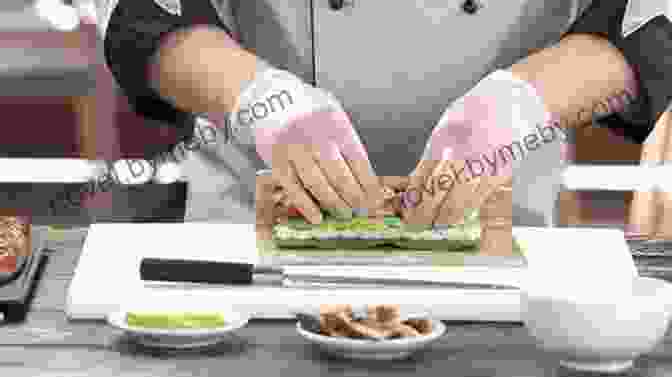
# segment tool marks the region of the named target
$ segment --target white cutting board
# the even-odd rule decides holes
[[[142,257],[152,257],[257,263],[255,228],[253,224],[184,223],[180,224],[116,224],[93,224],[90,229],[68,293],[67,314],[70,319],[103,319],[109,313],[122,307],[132,307],[136,301],[145,304],[167,300],[184,302],[185,308],[215,301],[234,306],[256,318],[293,318],[292,311],[298,309],[313,310],[323,303],[349,303],[355,305],[377,303],[397,303],[421,311],[427,311],[438,318],[447,320],[502,321],[520,321],[519,293],[512,291],[471,291],[448,289],[424,289],[420,288],[385,290],[377,289],[306,289],[279,287],[222,287],[203,289],[165,289],[144,287],[139,277],[139,267]],[[584,275],[593,278],[598,270],[601,279],[637,275],[636,269],[622,232],[617,230],[594,229],[515,228],[514,233],[527,250],[526,257],[529,263],[557,274],[542,273],[558,281],[575,278],[584,270]]]

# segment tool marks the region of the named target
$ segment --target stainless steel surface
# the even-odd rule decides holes
[[[483,289],[518,290],[518,287],[503,285],[451,282],[444,282],[428,280],[410,279],[376,278],[333,277],[312,275],[300,275],[288,275],[287,280],[293,284],[321,287],[320,286],[346,287],[361,288],[361,286],[368,286],[381,288],[386,287],[417,287],[436,288],[475,289]]]

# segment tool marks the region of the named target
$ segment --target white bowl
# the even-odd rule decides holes
[[[310,342],[318,346],[326,353],[343,358],[362,360],[392,360],[408,358],[414,353],[426,348],[432,343],[441,337],[446,332],[446,326],[440,321],[436,320],[432,320],[432,333],[422,336],[379,341],[375,340],[355,339],[340,337],[334,337],[317,334],[303,329],[300,322],[297,322],[297,329],[298,333]]]
[[[195,348],[209,346],[223,341],[227,336],[246,325],[249,320],[249,316],[245,314],[238,312],[229,307],[213,306],[204,311],[211,312],[222,313],[226,322],[225,326],[217,328],[189,329],[191,328],[177,329],[167,329],[145,328],[129,326],[126,321],[127,312],[160,312],[162,311],[173,312],[181,310],[167,310],[163,308],[160,310],[144,307],[140,309],[136,307],[131,308],[125,308],[108,314],[107,318],[108,324],[123,331],[138,342],[146,346],[178,349]]]
[[[549,352],[556,353],[562,358],[561,364],[566,367],[577,370],[608,373],[619,373],[632,367],[634,359],[653,350],[663,338],[668,327],[670,303],[672,296],[672,285],[662,280],[636,276],[631,283],[616,287],[604,284],[602,289],[591,286],[569,288],[527,287],[521,291],[521,315],[526,327],[542,348]]]

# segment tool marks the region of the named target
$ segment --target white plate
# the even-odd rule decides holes
[[[107,316],[107,320],[110,325],[121,330],[141,344],[152,347],[156,347],[180,349],[202,347],[212,345],[220,342],[228,335],[234,331],[243,327],[249,322],[249,316],[244,315],[227,308],[225,309],[207,310],[208,313],[215,312],[222,313],[227,325],[219,328],[195,329],[164,329],[142,328],[129,326],[126,322],[126,317],[128,312],[147,312],[153,310],[122,310],[112,313]]]
[[[325,352],[335,356],[352,359],[367,360],[391,360],[407,358],[416,352],[426,348],[432,343],[440,338],[446,332],[446,326],[440,321],[436,320],[432,320],[433,330],[431,334],[410,338],[395,339],[380,341],[325,336],[308,331],[303,329],[300,323],[297,323],[297,330],[305,339],[321,348]]]

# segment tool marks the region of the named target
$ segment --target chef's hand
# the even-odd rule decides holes
[[[474,176],[469,171],[469,162],[465,159],[451,159],[452,151],[447,148],[444,160],[422,160],[410,178],[411,187],[402,195],[402,211],[404,220],[408,224],[428,226],[441,226],[452,225],[461,223],[470,210],[480,208],[485,202],[499,187],[511,185],[511,176]]]
[[[288,201],[311,223],[316,224],[322,221],[321,208],[338,217],[351,218],[355,209],[372,214],[382,205],[383,197],[382,187],[374,172],[365,149],[347,114],[332,94],[306,84],[289,72],[271,69],[265,73],[242,94],[232,121],[235,130],[250,124],[257,152],[267,165],[272,168],[273,180],[281,186],[288,195]]]
[[[490,195],[503,185],[511,185],[513,172],[522,158],[514,141],[524,142],[526,134],[532,134],[536,126],[551,121],[542,100],[532,86],[507,71],[495,71],[483,79],[465,95],[449,106],[434,129],[420,161],[410,178],[410,187],[403,196],[404,218],[407,223],[421,225],[450,225],[461,222],[468,210],[480,208]]]

